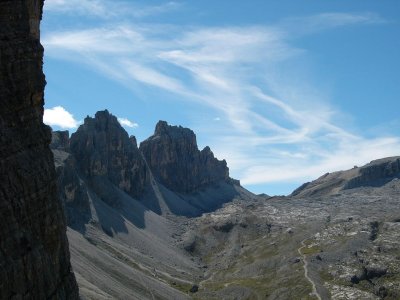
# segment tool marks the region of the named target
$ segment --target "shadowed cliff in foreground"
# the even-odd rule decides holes
[[[43,0],[14,0],[0,2],[0,212],[0,299],[79,299],[78,290],[71,266],[62,205],[57,195],[56,178],[52,154],[49,148],[50,138],[50,129],[42,123],[45,79],[42,69],[43,49],[39,40],[39,26],[42,14]]]

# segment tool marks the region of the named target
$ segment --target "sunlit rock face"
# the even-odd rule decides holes
[[[378,186],[386,183],[394,178],[400,178],[400,157],[391,157],[387,158],[375,160],[365,166],[361,167],[359,171],[359,175],[353,178],[347,183],[345,187],[346,189],[363,186]]]
[[[315,180],[304,184],[297,189],[292,194],[293,197],[315,197],[333,195],[345,190],[360,187],[377,187],[382,186],[396,178],[400,178],[400,157],[388,157],[385,158],[374,160],[362,167],[355,166],[350,170],[327,173]]]
[[[144,141],[140,145],[140,150],[143,154],[154,176],[163,184],[173,191],[185,193],[193,192],[203,187],[215,184],[221,181],[229,181],[229,170],[225,160],[221,161],[215,158],[209,147],[205,147],[201,152],[197,147],[196,136],[192,130],[178,126],[170,126],[164,121],[159,121],[155,129],[154,135]]]
[[[51,138],[50,129],[42,123],[43,112],[45,79],[42,71],[43,59],[43,49],[39,40],[39,26],[42,13],[43,1],[39,0],[0,1],[0,183],[0,299],[78,299],[78,290],[74,275],[71,269],[65,222],[61,203],[57,195],[56,176],[52,154],[49,145]]]

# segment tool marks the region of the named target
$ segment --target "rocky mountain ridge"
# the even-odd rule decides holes
[[[106,110],[95,113],[94,118],[87,117],[82,125],[68,138],[68,131],[54,131],[51,146],[53,151],[58,178],[59,194],[63,201],[69,230],[68,235],[73,253],[72,262],[83,296],[96,299],[104,297],[145,299],[155,297],[165,299],[186,299],[182,289],[176,289],[176,285],[190,288],[200,274],[199,259],[190,256],[185,250],[180,237],[184,232],[183,220],[201,215],[205,212],[217,210],[225,203],[238,199],[252,198],[252,194],[241,187],[239,182],[230,178],[226,162],[217,160],[208,147],[201,151],[197,148],[196,137],[190,129],[170,125],[162,121],[157,124],[154,135],[137,147],[136,140],[133,136],[129,137],[116,118]],[[92,272],[88,271],[87,265],[96,266],[98,278],[94,280]],[[108,264],[121,264],[125,266],[111,270]],[[118,285],[111,285],[109,277],[118,278]],[[148,275],[156,270],[158,281]],[[89,249],[94,254],[91,258],[84,254]],[[120,280],[128,275],[136,280]]]
[[[141,143],[139,149],[134,136],[129,137],[127,133],[118,122],[117,118],[106,110],[97,112],[94,118],[87,117],[84,122],[70,138],[68,132],[62,131],[54,131],[51,146],[55,155],[56,161],[65,159],[67,169],[74,169],[88,181],[89,185],[100,191],[107,181],[111,183],[134,198],[140,198],[144,193],[146,188],[150,183],[150,176],[155,180],[173,192],[184,194],[192,194],[211,186],[215,186],[223,182],[233,185],[240,185],[239,181],[229,178],[229,170],[225,160],[220,161],[215,158],[209,147],[205,147],[201,152],[197,147],[196,136],[192,130],[179,126],[170,126],[164,121],[157,122],[154,135]]]
[[[356,166],[349,170],[327,173],[314,181],[305,183],[295,190],[291,195],[293,197],[317,197],[333,195],[345,190],[360,187],[374,186],[379,187],[396,178],[400,178],[400,157],[396,156],[374,160],[364,166],[360,167]]]

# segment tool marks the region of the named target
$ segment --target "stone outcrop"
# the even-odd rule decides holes
[[[75,157],[69,153],[69,135],[68,131],[52,131],[52,141],[49,147],[52,149],[53,153],[57,176],[57,183],[59,196],[63,204],[67,223],[68,226],[77,230],[82,229],[82,225],[88,222],[91,216],[90,207],[86,185],[79,176],[77,163]]]
[[[305,183],[295,190],[291,195],[295,197],[319,197],[337,194],[344,190],[360,187],[378,187],[382,186],[396,178],[400,178],[400,157],[390,157],[386,158],[375,160],[362,167],[354,167],[350,170],[327,173],[314,181]]]
[[[85,118],[84,122],[71,137],[70,142],[70,151],[74,156],[79,169],[83,176],[90,180],[90,184],[95,186],[95,190],[99,191],[105,180],[107,180],[125,192],[134,197],[140,196],[144,190],[148,177],[146,165],[137,147],[136,140],[134,137],[129,137],[127,133],[120,125],[116,117],[106,110],[97,112],[94,118],[89,117]]]
[[[75,158],[72,155],[67,156],[62,165],[58,166],[56,170],[58,178],[59,195],[64,204],[67,221],[67,225],[73,228],[77,229],[76,226],[80,225],[82,220],[87,221],[90,219],[90,208],[87,189],[85,184],[81,180],[76,170],[78,169]],[[60,153],[54,153],[55,157]]]
[[[0,299],[78,299],[78,290],[74,275],[71,269],[65,223],[61,203],[57,195],[56,178],[52,154],[49,147],[51,137],[50,129],[42,123],[43,112],[45,79],[42,69],[43,49],[39,40],[39,27],[43,4],[42,0],[0,1],[0,183]]]
[[[190,193],[207,186],[215,184],[221,181],[229,181],[229,170],[225,160],[221,161],[215,158],[209,147],[205,147],[203,150],[199,151],[196,140],[196,136],[192,130],[179,126],[170,126],[164,121],[159,121],[155,129],[154,135],[144,141],[140,145],[140,150],[143,154],[155,178],[172,191],[184,193]]]
[[[353,178],[347,182],[344,188],[347,189],[363,186],[378,186],[383,184],[395,178],[400,178],[400,157],[391,157],[375,160],[359,169],[359,175]]]
[[[51,149],[55,149],[64,151],[68,152],[69,150],[69,132],[67,131],[52,131],[52,138],[50,146]]]

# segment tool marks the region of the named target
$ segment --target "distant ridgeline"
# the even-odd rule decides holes
[[[139,149],[134,135],[129,137],[127,132],[121,126],[116,117],[106,110],[97,112],[94,118],[89,117],[85,118],[84,122],[70,138],[68,131],[53,131],[51,147],[53,151],[58,177],[59,193],[65,205],[69,225],[76,223],[87,222],[90,214],[88,194],[93,193],[110,206],[117,208],[120,204],[117,196],[122,192],[142,202],[145,206],[159,214],[170,212],[180,215],[196,216],[204,212],[217,209],[223,202],[231,201],[241,183],[229,177],[229,171],[226,161],[216,159],[208,146],[199,151],[194,132],[186,128],[168,125],[165,121],[159,121],[152,136],[141,143]],[[216,190],[212,197],[206,196],[212,189]],[[160,197],[167,204],[165,208],[160,204]]]
[[[314,181],[305,183],[295,190],[291,195],[292,196],[297,198],[304,197],[320,197],[338,194],[343,191],[355,188],[366,187],[380,187],[395,179],[400,179],[400,157],[398,156],[374,160],[362,167],[355,167],[349,170],[327,173]]]

